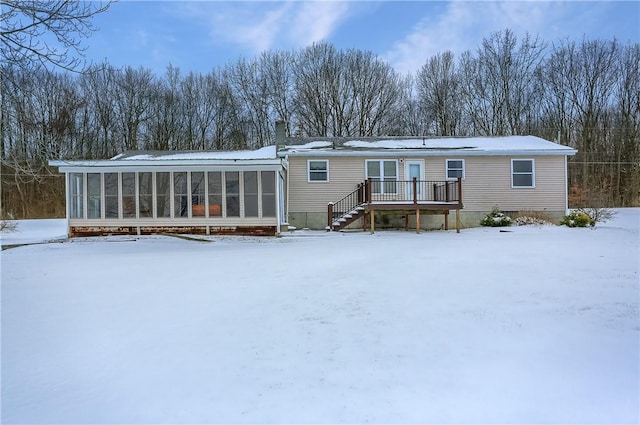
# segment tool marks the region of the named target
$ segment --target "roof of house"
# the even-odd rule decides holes
[[[275,146],[268,146],[254,150],[215,151],[127,151],[112,158],[108,161],[164,161],[187,160],[248,160],[271,159],[276,158],[276,153]]]
[[[534,136],[506,136],[502,137],[427,137],[423,138],[409,137],[329,138],[292,137],[287,139],[284,146],[268,146],[255,150],[217,151],[133,151],[125,152],[107,160],[50,161],[50,165],[60,167],[61,171],[82,168],[105,167],[128,167],[165,165],[180,166],[207,165],[280,165],[279,157],[294,156],[362,156],[379,157],[402,156],[450,156],[454,154],[459,156],[548,155],[574,155],[577,150]]]
[[[342,156],[346,155],[407,156],[448,156],[454,153],[471,156],[478,155],[572,155],[576,153],[575,149],[534,136],[505,136],[501,137],[426,137],[422,138],[410,137],[333,138],[289,138],[284,146],[279,149],[279,155],[302,156]]]
[[[50,161],[50,165],[59,167],[63,169],[77,167],[120,167],[143,166],[172,165],[181,166],[204,165],[227,165],[240,164],[271,165],[280,164],[281,160],[276,156],[276,146],[267,146],[256,150],[218,151],[128,151],[106,160]]]

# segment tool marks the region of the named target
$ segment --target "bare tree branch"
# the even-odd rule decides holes
[[[83,58],[86,47],[82,45],[82,40],[89,37],[96,29],[91,21],[97,14],[107,11],[112,1],[85,1],[63,0],[40,1],[32,0],[0,0],[0,59],[7,65],[27,69],[38,65],[59,67],[71,71],[83,70],[84,66]]]

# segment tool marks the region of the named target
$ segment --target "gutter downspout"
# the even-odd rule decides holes
[[[290,179],[289,175],[290,175],[288,167],[289,167],[289,158],[287,154],[285,157],[286,165],[287,163],[286,170],[286,189],[285,210],[285,219],[287,223],[290,223],[288,215],[289,209],[290,193]]]
[[[276,231],[277,235],[281,235],[281,219],[280,202],[280,198],[281,194],[279,189],[280,173],[275,171],[274,176],[274,183],[276,190]]]
[[[565,155],[564,167],[565,191],[565,215],[567,215],[571,212],[569,212],[568,199],[568,190],[569,192],[568,183],[568,155]]]
[[[70,237],[70,208],[69,185],[69,173],[64,172],[65,184],[65,203],[66,219],[67,237]]]

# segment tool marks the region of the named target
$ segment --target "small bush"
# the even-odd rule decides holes
[[[545,225],[554,225],[550,221],[536,217],[526,216],[522,215],[524,216],[519,216],[514,219],[514,222],[517,226],[530,225],[540,226]]]
[[[513,218],[514,224],[519,226],[528,225],[540,226],[545,225],[554,225],[553,220],[546,215],[544,211],[523,211],[517,213]]]
[[[590,225],[594,226],[598,223],[603,223],[611,219],[616,216],[617,211],[606,208],[579,208],[575,211],[583,213],[589,216],[593,223]]]
[[[496,207],[492,211],[483,218],[480,223],[482,226],[497,227],[511,226],[513,222],[511,218],[503,213]]]
[[[565,225],[569,227],[591,227],[595,225],[595,221],[586,213],[581,211],[574,211],[565,216],[561,222],[561,224]]]

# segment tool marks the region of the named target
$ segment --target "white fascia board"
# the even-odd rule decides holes
[[[164,171],[220,170],[221,171],[250,170],[275,171],[280,169],[283,165],[281,159],[269,159],[267,160],[175,160],[170,161],[154,160],[122,160],[70,161],[49,161],[50,166],[58,167],[60,172],[107,172]]]
[[[450,157],[457,156],[461,157],[476,156],[561,156],[574,155],[578,152],[570,147],[566,149],[532,150],[528,149],[519,150],[515,149],[511,150],[471,150],[461,149],[439,150],[362,150],[355,151],[335,150],[322,150],[291,152],[287,152],[286,155],[292,157],[391,157],[395,158],[400,157]]]

